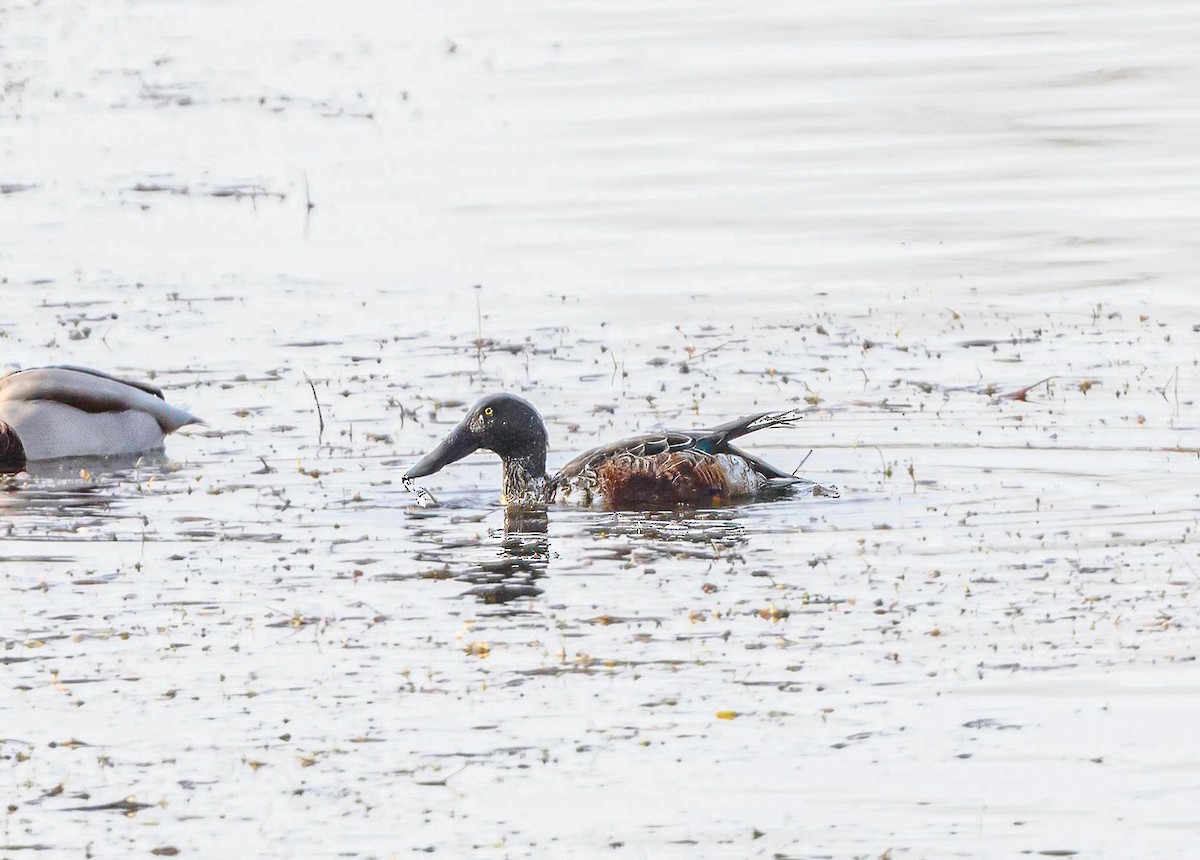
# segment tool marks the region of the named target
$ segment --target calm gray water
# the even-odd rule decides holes
[[[174,401],[208,419],[142,462],[44,465],[0,491],[0,799],[5,800],[0,857],[525,857],[1193,857],[1200,827],[1198,457],[1200,146],[1200,11],[1192,2],[636,3],[99,2],[0,4],[0,360],[7,368],[71,362],[156,380]],[[555,509],[541,522],[504,516],[496,460],[481,454],[424,481],[442,506],[422,509],[398,477],[481,392],[518,390],[545,413],[555,465],[593,443],[657,425],[703,426],[762,409],[805,407],[804,426],[753,436],[748,448],[841,489],[843,495],[657,515]]]

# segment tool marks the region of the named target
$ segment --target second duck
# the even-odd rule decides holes
[[[92,369],[69,366],[55,366],[18,371],[0,378],[0,473],[20,472],[29,461],[74,457],[130,455],[161,447],[166,435],[188,424],[203,423],[190,413],[167,403],[161,390],[145,383],[126,381]]]

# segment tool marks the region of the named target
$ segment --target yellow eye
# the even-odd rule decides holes
[[[484,415],[490,417],[493,415],[493,407],[486,407],[484,411]]]

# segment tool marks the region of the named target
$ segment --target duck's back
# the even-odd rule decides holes
[[[28,460],[43,460],[63,457],[130,454],[161,447],[165,434],[199,420],[186,411],[167,404],[159,390],[145,384],[129,382],[93,370],[71,367],[46,367],[15,372],[0,380],[0,420],[12,426],[23,443]]]
[[[640,435],[588,450],[563,466],[551,481],[558,501],[591,504],[596,497],[612,508],[678,505],[705,506],[757,495],[768,488],[788,486],[801,481],[730,444],[732,440],[767,427],[793,424],[801,416],[794,411],[749,415],[711,429],[688,431],[668,431]]]

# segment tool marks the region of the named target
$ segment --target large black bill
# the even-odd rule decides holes
[[[479,443],[476,437],[463,423],[456,427],[430,452],[405,473],[405,479],[414,479],[424,477],[437,472],[444,467],[465,457],[479,448]]]

